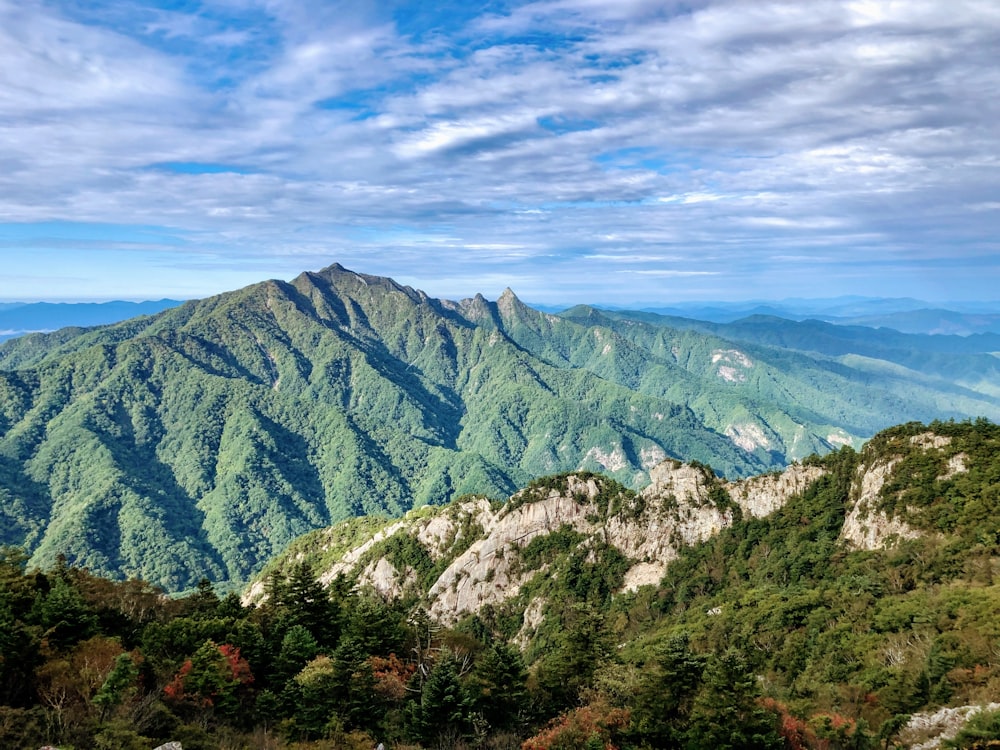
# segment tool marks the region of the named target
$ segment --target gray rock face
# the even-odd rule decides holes
[[[324,584],[345,573],[389,599],[415,593],[434,618],[445,624],[517,597],[527,582],[548,571],[521,565],[521,551],[535,538],[569,528],[582,536],[581,546],[610,544],[631,561],[623,582],[624,591],[658,583],[682,547],[703,542],[732,524],[737,509],[746,517],[763,517],[773,513],[824,475],[824,468],[794,464],[784,471],[733,482],[720,481],[704,468],[668,459],[650,468],[651,483],[639,495],[619,498],[610,509],[602,495],[605,485],[594,475],[571,475],[548,491],[526,490],[499,507],[480,497],[437,509],[420,509],[386,526],[369,539],[348,550],[319,577]],[[879,507],[882,492],[899,464],[902,455],[873,455],[863,458],[852,483],[842,538],[849,547],[872,550],[918,534],[903,519],[889,516]],[[443,570],[426,591],[417,571],[378,556],[378,545],[396,534],[410,535]],[[537,599],[526,603],[521,638],[525,643],[544,616],[545,602]],[[929,432],[909,438],[910,445],[926,452],[946,449],[949,439]],[[956,454],[943,463],[943,478],[966,471],[966,455]]]
[[[901,457],[897,455],[877,458],[862,462],[853,481],[850,496],[851,502],[841,536],[849,545],[857,549],[873,550],[885,548],[900,540],[918,537],[919,533],[901,518],[889,516],[877,507],[886,482],[892,477]],[[939,450],[948,446],[952,438],[928,432],[910,437],[910,444],[926,452]],[[965,454],[959,453],[949,458],[945,474],[940,478],[948,478],[956,474],[967,471]]]
[[[851,496],[855,499],[847,514],[841,536],[850,545],[858,549],[873,550],[882,548],[896,539],[914,538],[917,533],[902,520],[897,518],[891,518],[875,507],[883,487],[892,474],[899,459],[880,460],[870,466],[860,466],[852,486]]]
[[[981,711],[995,711],[1000,709],[1000,703],[990,703],[985,705],[971,705],[955,707],[945,707],[932,712],[926,712],[913,715],[900,734],[900,739],[912,750],[935,750],[942,746],[944,742],[955,738],[968,721]]]
[[[654,585],[663,577],[668,563],[676,558],[680,547],[702,542],[733,523],[732,509],[720,509],[713,504],[709,494],[711,482],[703,471],[689,465],[668,461],[660,464],[651,471],[652,484],[641,493],[646,510],[636,518],[620,516],[609,519],[607,524],[610,540],[621,552],[636,562],[625,576],[625,590],[634,590],[643,585]],[[808,485],[824,473],[821,468],[793,465],[780,474],[761,476],[735,482],[725,482],[721,486],[746,516],[761,517],[770,514],[784,505],[789,498],[805,490]]]
[[[387,597],[398,597],[420,585],[414,569],[400,570],[385,558],[372,559],[369,553],[380,542],[400,532],[416,539],[435,562],[445,557],[460,544],[462,549],[426,592],[422,592],[431,615],[447,625],[490,604],[495,605],[516,597],[524,585],[543,570],[521,568],[519,552],[537,537],[567,528],[615,547],[633,563],[625,575],[624,590],[657,583],[682,546],[702,542],[733,523],[733,504],[747,516],[760,517],[773,512],[823,474],[820,468],[794,465],[784,472],[735,482],[720,482],[701,468],[667,459],[650,470],[652,483],[626,507],[609,512],[597,502],[601,489],[598,479],[569,476],[564,487],[524,502],[520,494],[496,510],[484,499],[470,500],[431,515],[418,511],[388,526],[366,542],[346,552],[339,561],[320,575],[324,583],[341,574],[355,575],[361,585],[367,585]],[[528,604],[527,627],[542,616],[542,602]],[[724,489],[733,503],[718,505],[711,497],[715,484]],[[470,541],[462,536],[474,528],[479,535]]]

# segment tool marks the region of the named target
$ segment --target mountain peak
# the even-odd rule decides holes
[[[523,311],[526,307],[508,286],[497,300],[497,307],[501,315],[505,317],[510,317],[516,311]]]
[[[354,274],[337,262],[335,262],[330,265],[320,270],[318,273],[325,276],[330,276],[347,273]]]

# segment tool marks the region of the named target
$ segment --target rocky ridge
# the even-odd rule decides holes
[[[576,534],[576,548],[592,551],[603,545],[616,549],[628,562],[620,589],[632,592],[643,586],[658,584],[681,548],[705,541],[741,518],[760,518],[773,514],[827,473],[819,464],[794,464],[784,470],[736,481],[721,480],[707,466],[668,459],[650,469],[651,484],[636,494],[602,475],[576,473],[540,480],[501,504],[481,497],[461,498],[446,506],[421,508],[396,521],[387,521],[381,529],[344,549],[316,573],[325,585],[342,575],[391,599],[413,597],[423,603],[434,618],[445,624],[516,599],[528,584],[551,573],[546,562],[534,567],[523,564],[524,552],[534,540],[559,532]],[[848,548],[875,550],[919,535],[909,523],[883,508],[882,497],[902,459],[898,453],[866,449],[862,453],[850,487],[841,539]],[[949,447],[949,438],[928,432],[906,438],[906,448],[932,454]],[[542,617],[545,603],[530,595],[522,604],[526,628]],[[946,477],[966,470],[962,453],[945,460]],[[246,592],[246,601],[259,601],[265,592],[260,580]],[[317,541],[320,551],[335,545],[331,537]],[[409,544],[409,557],[397,551]]]
[[[544,487],[531,487],[516,494],[506,503],[496,505],[483,498],[462,499],[440,509],[421,509],[383,527],[371,537],[343,552],[334,563],[319,572],[319,579],[327,585],[342,574],[390,599],[410,595],[424,599],[432,616],[445,623],[453,623],[465,615],[515,598],[526,583],[547,570],[526,568],[520,564],[520,553],[536,538],[569,528],[582,536],[581,546],[599,542],[615,547],[631,563],[624,577],[623,590],[657,583],[682,546],[696,544],[729,526],[738,515],[761,517],[774,511],[825,473],[822,468],[796,464],[781,472],[730,482],[718,479],[707,467],[667,459],[651,470],[652,483],[637,495],[601,476],[583,473],[566,475]],[[402,563],[385,552],[387,543],[399,533],[418,543],[432,564],[446,564],[426,589],[421,590],[422,576],[415,565]],[[264,584],[258,580],[248,591],[244,600],[257,602],[264,594]]]
[[[883,548],[900,540],[916,538],[920,533],[898,515],[890,515],[879,507],[887,484],[903,457],[901,451],[884,455],[875,455],[869,450],[858,467],[851,491],[851,502],[841,536],[852,548],[870,550]],[[926,453],[936,453],[951,445],[951,437],[925,432],[908,438],[909,445]],[[938,479],[946,479],[967,471],[964,454],[958,453],[947,459],[946,470]]]

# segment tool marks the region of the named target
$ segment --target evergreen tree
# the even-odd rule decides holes
[[[285,627],[301,626],[307,630],[321,647],[331,648],[338,642],[340,627],[340,613],[326,590],[316,578],[310,565],[304,561],[294,566],[287,580],[274,583],[270,591],[278,618]]]
[[[220,601],[210,580],[206,577],[202,577],[198,583],[195,592],[184,599],[185,607],[190,616],[201,619],[212,617],[216,615]]]
[[[43,636],[53,648],[64,650],[76,643],[89,637],[97,631],[98,619],[85,603],[79,592],[65,576],[58,576],[45,596],[39,595],[33,613],[36,620],[43,629]]]
[[[570,606],[564,618],[566,627],[558,647],[540,660],[536,672],[539,694],[535,708],[545,714],[551,715],[578,703],[581,691],[590,684],[597,666],[612,656],[610,642],[600,612],[589,604],[577,603]]]
[[[281,648],[275,663],[274,669],[276,678],[275,684],[279,686],[288,682],[309,662],[316,657],[319,652],[319,646],[316,640],[308,629],[301,625],[294,625],[288,631],[282,641]]]
[[[453,653],[445,652],[434,666],[423,686],[419,703],[415,704],[410,716],[411,731],[415,739],[424,743],[430,743],[439,737],[445,735],[465,735],[470,731],[471,705],[459,679],[460,661]]]
[[[493,729],[506,729],[515,725],[519,714],[526,710],[526,685],[527,675],[521,654],[514,646],[499,642],[492,646],[478,659],[469,679],[469,689],[473,707]]]
[[[648,662],[633,704],[632,731],[636,737],[656,748],[678,748],[684,746],[692,708],[703,678],[706,658],[691,651],[687,634],[672,635],[665,643],[657,647],[652,659]]]
[[[113,709],[122,704],[129,693],[135,690],[139,671],[130,654],[125,653],[117,656],[113,667],[102,685],[94,696],[92,701],[100,710],[100,720],[104,721],[108,715]]]
[[[759,692],[755,677],[741,653],[735,650],[729,650],[719,655],[714,655],[708,660],[702,688],[695,700],[691,712],[691,721],[687,744],[689,748],[712,748],[716,750],[779,750],[784,745],[777,731],[777,716],[761,707],[758,702]]]

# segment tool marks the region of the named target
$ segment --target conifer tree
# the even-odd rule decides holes
[[[758,703],[759,691],[755,678],[742,654],[734,649],[709,658],[704,675],[703,687],[693,703],[688,741],[690,747],[703,747],[718,750],[777,750],[784,746],[777,732],[777,715],[767,711]]]

